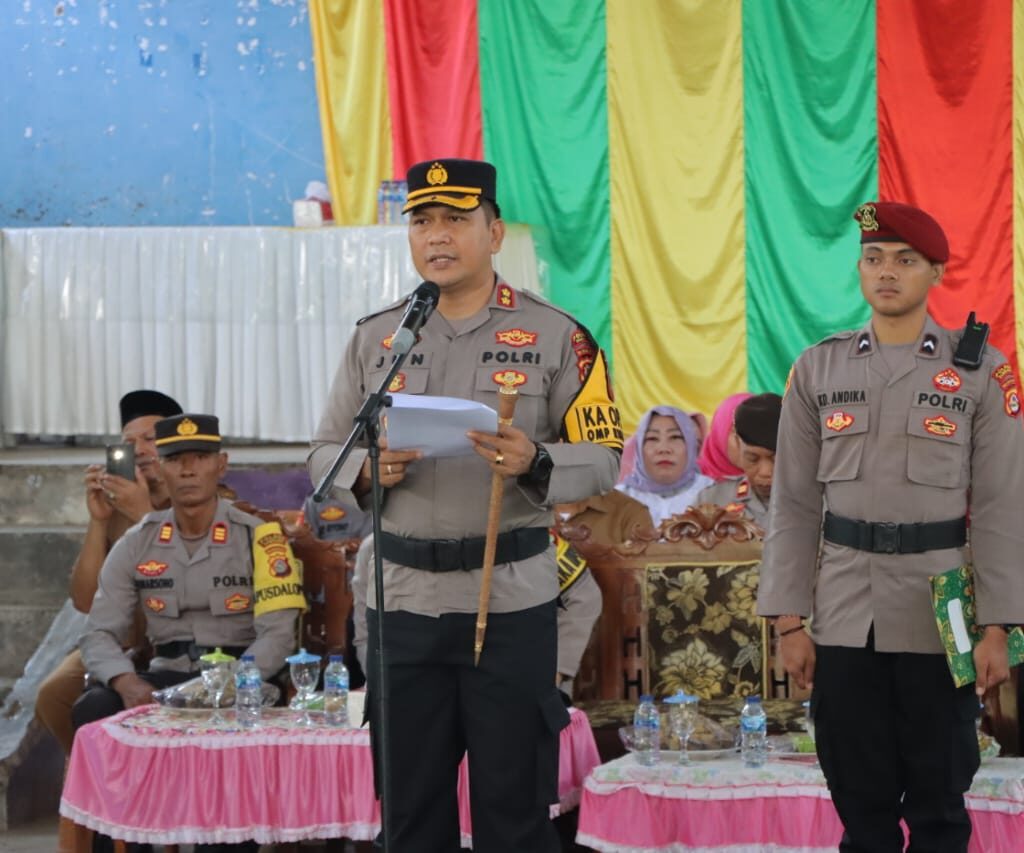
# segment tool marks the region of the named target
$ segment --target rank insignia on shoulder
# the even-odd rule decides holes
[[[235,593],[224,600],[225,609],[231,612],[240,612],[248,609],[251,601],[250,597],[239,593]]]
[[[515,347],[519,347],[535,345],[538,337],[538,333],[528,331],[518,328],[496,331],[495,336],[496,343],[503,343]]]
[[[748,495],[750,487],[749,484],[749,480],[743,479],[739,483],[736,490],[736,497],[745,497]]]
[[[497,292],[496,296],[497,302],[500,306],[508,308],[516,308],[515,291],[509,285],[502,283],[497,286]]]
[[[870,353],[872,348],[870,334],[867,332],[862,332],[857,341],[857,350],[858,354]]]
[[[166,607],[166,603],[161,599],[153,597],[147,597],[144,602],[145,606],[154,613],[161,613]]]
[[[939,391],[950,392],[956,392],[962,387],[962,381],[960,376],[953,368],[946,368],[934,376],[933,380],[933,384]]]
[[[933,418],[924,418],[924,429],[931,434],[944,437],[949,437],[955,434],[958,428],[957,424],[940,415]]]
[[[401,392],[406,386],[406,378],[404,373],[398,372],[392,379],[388,387],[388,391],[392,393]]]
[[[213,525],[211,536],[212,541],[217,544],[225,544],[228,540],[228,527],[226,523],[222,522],[218,522]]]
[[[167,543],[171,541],[173,534],[173,525],[167,521],[161,527],[158,538],[158,541],[162,543]]]
[[[841,432],[853,425],[855,421],[854,416],[839,410],[828,417],[825,422],[826,428],[834,432]]]
[[[154,560],[150,560],[144,563],[141,563],[136,566],[136,571],[140,574],[146,577],[156,577],[163,574],[168,569],[168,564]]]
[[[507,371],[497,371],[492,376],[493,381],[497,384],[506,387],[517,387],[527,382],[527,376],[519,371],[505,370]]]
[[[937,346],[938,342],[936,336],[928,332],[924,337],[919,351],[921,354],[930,355],[934,355],[937,351]]]

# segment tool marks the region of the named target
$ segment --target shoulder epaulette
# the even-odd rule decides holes
[[[860,331],[858,330],[846,330],[844,331],[836,332],[826,337],[811,345],[813,347],[817,347],[833,341],[844,341],[849,340]]]
[[[356,325],[358,326],[369,320],[404,306],[409,302],[413,294],[410,293],[401,299],[382,308],[357,320]]]
[[[254,528],[263,523],[263,520],[249,513],[243,511],[233,504],[229,504],[227,510],[226,514],[229,520]]]
[[[576,318],[568,312],[559,306],[545,299],[538,294],[527,290],[517,290],[516,292],[523,297],[535,303],[551,310],[565,317],[576,327],[582,330],[596,343],[596,340],[590,331]]]

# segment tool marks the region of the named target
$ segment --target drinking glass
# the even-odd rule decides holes
[[[698,697],[686,694],[682,690],[665,700],[669,707],[669,722],[672,732],[679,741],[680,747],[679,763],[684,765],[691,763],[688,751],[688,741],[696,726],[698,716],[699,704]]]
[[[309,712],[309,706],[319,678],[320,662],[320,656],[312,654],[301,648],[298,653],[287,658],[291,680],[296,689],[296,693],[290,704],[290,708],[303,711],[300,721],[302,725],[313,727],[314,723]]]
[[[214,652],[208,653],[200,657],[199,662],[202,681],[205,689],[210,699],[213,710],[210,720],[211,723],[222,723],[224,719],[220,712],[221,701],[225,690],[232,679],[234,658],[222,652],[218,647]]]

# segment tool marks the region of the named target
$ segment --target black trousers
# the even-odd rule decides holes
[[[103,719],[124,710],[124,704],[119,694],[114,689],[97,683],[86,689],[72,707],[72,722],[75,730],[88,723]],[[172,671],[139,672],[137,675],[157,689],[173,686],[195,677],[195,673],[184,673]],[[195,851],[206,853],[219,853],[229,851],[233,853],[255,853],[260,845],[255,842],[244,842],[240,844],[195,845]],[[93,843],[93,853],[107,853],[114,850],[112,839],[96,832]],[[151,845],[130,843],[125,846],[132,853],[141,853],[152,850]],[[230,791],[214,792],[218,796],[230,796]]]
[[[391,683],[387,714],[390,726],[392,836],[388,840],[390,853],[455,853],[461,848],[457,801],[457,769],[464,752],[468,750],[473,846],[475,853],[553,853],[561,848],[549,816],[549,805],[557,800],[559,731],[568,723],[568,713],[556,687],[556,614],[554,601],[522,611],[490,614],[480,666],[473,666],[475,614],[447,614],[434,618],[396,610],[385,613],[386,662]],[[381,783],[376,696],[377,686],[376,611],[368,610],[368,657],[369,701],[378,793]]]
[[[811,702],[819,760],[845,831],[839,850],[848,853],[884,853],[905,849],[901,817],[910,829],[910,853],[966,853],[972,828],[963,800],[980,762],[975,726],[979,706],[973,684],[956,689],[944,655],[876,652],[870,634],[867,648],[819,646]]]

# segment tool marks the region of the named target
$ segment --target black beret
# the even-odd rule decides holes
[[[121,424],[122,429],[131,421],[140,417],[153,416],[168,417],[182,413],[183,409],[174,399],[158,391],[142,389],[127,393],[119,401]]]
[[[498,209],[496,198],[496,168],[489,162],[452,158],[422,161],[410,167],[407,174],[408,195],[402,212],[406,213],[417,207],[429,204],[442,204],[464,210],[472,210],[478,207],[482,199],[488,200]]]
[[[219,431],[219,422],[217,416],[198,414],[181,414],[158,421],[155,426],[157,452],[161,458],[188,451],[215,452],[221,450],[221,437]]]
[[[753,396],[741,402],[734,412],[734,427],[738,436],[746,444],[775,451],[782,403],[782,397],[772,392]]]

